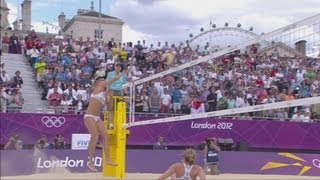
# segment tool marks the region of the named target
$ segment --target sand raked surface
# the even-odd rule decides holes
[[[60,173],[42,173],[30,175],[22,176],[10,176],[2,177],[0,178],[1,180],[12,179],[44,179],[42,180],[49,179],[114,179],[116,178],[109,177],[105,177],[100,173],[72,173],[66,172]],[[280,175],[263,175],[241,174],[222,174],[217,176],[207,175],[206,178],[210,180],[210,179],[215,180],[215,179],[222,180],[255,180],[253,179],[260,180],[289,180],[293,179],[300,180],[304,179],[307,180],[316,180],[314,179],[320,180],[320,177],[312,176],[302,176]],[[139,173],[127,173],[125,178],[123,179],[158,179],[159,175],[161,174]]]

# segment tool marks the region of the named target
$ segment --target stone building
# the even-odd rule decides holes
[[[0,29],[5,29],[9,28],[10,25],[8,21],[8,17],[9,11],[11,9],[9,9],[5,0],[1,0],[0,14],[1,18],[0,17],[1,22],[0,25]]]
[[[22,29],[20,30],[25,31],[30,31],[32,26],[31,23],[31,0],[24,0],[22,4],[21,3],[22,22],[21,20],[22,24]]]
[[[76,39],[83,38],[83,41],[90,37],[90,40],[96,39],[98,40],[101,38],[105,43],[113,39],[116,43],[122,42],[122,29],[124,22],[120,19],[107,15],[101,13],[101,18],[99,18],[99,12],[94,11],[93,3],[90,10],[79,9],[76,15],[70,19],[66,19],[66,17],[63,12],[58,16],[60,29],[64,35],[72,35],[72,37]],[[99,21],[101,26],[101,36],[99,39]]]
[[[280,56],[284,56],[291,57],[297,56],[301,57],[302,56],[306,56],[305,50],[305,46],[303,47],[301,46],[297,47],[297,43],[296,46],[296,48],[293,48],[281,42],[275,42],[277,43],[272,43],[272,44],[264,48],[259,49],[259,53],[263,54],[265,53],[268,55],[270,55],[274,53],[279,53]]]

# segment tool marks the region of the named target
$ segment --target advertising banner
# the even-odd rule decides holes
[[[283,121],[253,120],[221,119],[215,118],[205,118],[201,119],[155,124],[130,127],[130,135],[127,140],[131,144],[151,144],[157,142],[159,136],[163,136],[165,139],[167,144],[172,145],[188,145],[192,146],[195,145],[209,137],[226,138],[232,138],[234,142],[246,142],[252,148],[268,148],[291,149],[301,149],[320,150],[320,123],[287,122]]]
[[[316,176],[320,176],[320,154],[277,153],[271,152],[232,152],[231,151],[218,153],[221,173],[246,174],[270,174],[293,175]],[[88,150],[46,150],[42,151],[34,150],[22,150],[20,151],[1,151],[1,176],[7,176],[28,175],[36,173],[44,173],[51,172],[63,173],[67,172],[74,173],[83,173],[88,172],[86,165],[88,158]],[[183,150],[126,150],[126,171],[129,173],[163,173],[172,163],[181,162]],[[102,166],[101,150],[97,150],[94,160],[95,165],[101,172]],[[203,166],[203,161],[204,157],[202,151],[198,151],[197,164]]]
[[[208,137],[231,138],[236,142],[246,142],[252,148],[270,148],[293,149],[299,149],[320,150],[320,123],[287,122],[281,121],[255,120],[246,120],[210,118],[204,118],[202,119],[173,122],[130,127],[130,134],[127,140],[127,145],[152,145],[157,141],[159,136],[163,136],[168,145],[179,146],[193,146],[198,144]],[[83,122],[83,115],[66,115],[42,114],[7,113],[0,113],[1,133],[1,144],[5,144],[12,133],[18,133],[24,144],[33,144],[39,139],[41,135],[46,135],[50,143],[56,134],[60,133],[64,136],[67,143],[71,143],[72,134],[86,134],[88,132]],[[152,117],[144,117],[136,116],[136,121],[152,119]]]
[[[34,144],[40,139],[41,135],[46,135],[49,142],[52,142],[54,138],[57,134],[61,134],[64,136],[64,140],[68,143],[71,143],[72,134],[79,133],[88,133],[83,121],[83,115],[70,115],[48,114],[10,113],[0,113],[1,135],[1,144],[5,144],[9,139],[10,135],[13,133],[19,133],[20,137],[24,144]]]
[[[87,149],[88,147],[91,136],[90,134],[72,134],[72,138],[71,149],[77,150],[82,149]]]

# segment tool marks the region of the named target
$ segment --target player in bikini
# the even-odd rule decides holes
[[[117,164],[111,160],[109,152],[109,144],[108,146],[109,139],[109,135],[105,126],[103,122],[100,117],[100,113],[101,109],[104,105],[108,104],[109,99],[106,99],[107,95],[106,91],[109,85],[123,76],[126,73],[121,73],[110,80],[106,80],[102,77],[97,77],[93,85],[93,91],[90,99],[89,104],[84,117],[84,122],[91,136],[88,149],[89,153],[89,160],[87,165],[90,171],[96,172],[98,171],[94,165],[93,159],[99,137],[99,134],[102,138],[102,144],[103,148],[106,158],[106,164],[114,166],[117,166]]]
[[[191,180],[196,179],[197,179],[198,176],[201,180],[205,180],[206,179],[204,171],[202,167],[198,165],[195,165],[196,157],[196,152],[192,149],[187,149],[184,153],[184,159],[182,163],[175,163],[169,167],[169,169],[160,176],[159,179],[160,180],[167,179],[165,178],[171,177],[171,179]]]

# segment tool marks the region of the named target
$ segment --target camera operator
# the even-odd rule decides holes
[[[221,150],[219,146],[216,138],[207,138],[206,141],[206,143],[203,151],[205,156],[205,169],[207,173],[210,169],[210,174],[213,175],[218,175],[219,173],[219,168],[218,164],[219,162],[218,158],[218,154]]]
[[[19,135],[17,134],[15,134],[11,136],[10,139],[4,147],[4,150],[21,150],[22,148],[22,140],[21,142]]]

